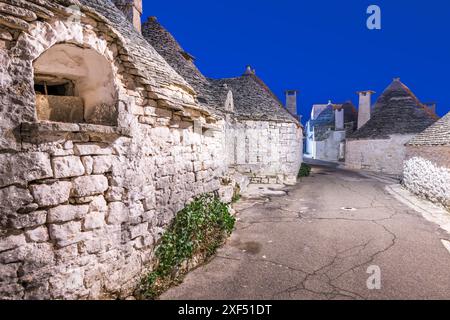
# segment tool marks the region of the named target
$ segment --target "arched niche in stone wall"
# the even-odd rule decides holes
[[[83,122],[106,125],[117,125],[117,106],[118,96],[114,81],[114,75],[111,63],[95,50],[70,43],[58,43],[46,50],[33,62],[34,78],[34,87],[36,94],[36,107],[39,120],[43,120],[78,123]]]

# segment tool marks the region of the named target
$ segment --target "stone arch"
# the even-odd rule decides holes
[[[109,105],[109,113],[113,112],[117,112],[118,101],[122,99],[127,85],[123,82],[119,68],[120,60],[117,59],[117,52],[121,49],[120,38],[115,39],[118,41],[107,42],[112,38],[79,23],[71,21],[67,21],[55,20],[50,23],[41,21],[37,21],[31,25],[29,31],[20,35],[16,45],[11,52],[11,58],[20,57],[29,64],[31,72],[35,73],[36,62],[42,59],[42,61],[49,60],[46,56],[50,54],[60,54],[64,51],[69,52],[68,57],[83,57],[87,53],[92,58],[85,60],[87,69],[94,65],[94,70],[100,69],[99,65],[89,61],[94,60],[101,63],[108,72],[110,83],[106,86],[110,88],[114,87],[115,97],[115,105]],[[95,114],[95,101],[88,98],[86,112],[87,122],[96,123],[96,121],[89,121],[92,114]],[[115,125],[117,121],[113,123],[101,123],[105,121],[100,121],[100,124],[111,124]],[[89,96],[86,92],[86,88],[81,88],[85,95]],[[34,79],[34,73],[29,77]],[[41,68],[44,64],[45,63],[41,63]],[[34,85],[33,81],[30,85]],[[110,107],[114,107],[112,111]]]
[[[39,120],[46,120],[66,122],[84,122],[107,125],[117,125],[117,94],[112,67],[110,62],[92,48],[87,48],[68,43],[58,43],[43,52],[33,63],[34,76],[36,95],[36,107]]]

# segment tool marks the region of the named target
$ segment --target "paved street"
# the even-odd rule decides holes
[[[236,205],[239,220],[235,231],[228,242],[208,264],[192,271],[181,285],[172,289],[160,298],[165,299],[450,299],[450,254],[442,243],[442,239],[450,239],[450,235],[435,224],[424,219],[421,214],[395,199],[385,188],[390,180],[379,180],[352,172],[329,167],[315,166],[311,176],[303,179],[295,187],[287,188],[287,195],[281,196],[276,195],[242,200]],[[378,266],[381,271],[381,289],[369,290],[366,283],[370,275],[366,272],[369,266]]]

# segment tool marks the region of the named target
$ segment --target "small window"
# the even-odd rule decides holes
[[[57,83],[51,84],[53,83],[48,83],[45,81],[40,81],[36,79],[35,82],[34,89],[37,95],[38,94],[44,95],[63,96],[73,96],[74,94],[74,89],[73,91],[74,86],[72,81],[68,80],[62,80]]]
[[[87,123],[103,125],[117,125],[117,92],[114,82],[113,72],[111,63],[93,49],[79,47],[72,44],[56,44],[45,52],[33,62],[34,72],[34,88],[36,95],[36,107],[38,119],[57,122],[80,123]]]
[[[47,120],[59,122],[66,122],[77,123],[84,122],[84,104],[83,99],[74,95],[74,83],[70,80],[54,77],[36,75],[35,80],[34,88],[36,95],[36,107],[39,120]]]

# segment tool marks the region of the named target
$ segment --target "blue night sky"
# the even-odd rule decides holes
[[[355,92],[361,90],[373,90],[377,92],[375,99],[394,78],[398,77],[409,86],[422,102],[436,102],[438,106],[437,112],[441,116],[450,111],[450,0],[371,0],[323,0],[319,1],[293,0],[202,0],[182,1],[144,0],[144,20],[148,16],[157,16],[159,22],[173,34],[187,52],[196,57],[196,65],[207,76],[215,78],[240,76],[248,63],[255,69],[257,73],[280,98],[284,103],[284,89],[299,89],[299,112],[304,115],[304,120],[308,120],[312,104],[325,103],[330,99],[337,104],[351,99],[357,106],[358,98]],[[367,30],[367,7],[372,4],[380,5],[382,12],[382,30]]]

